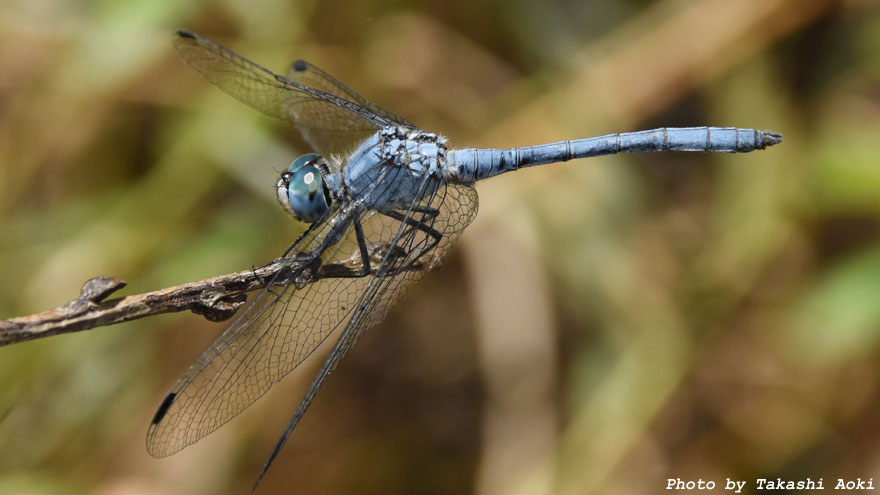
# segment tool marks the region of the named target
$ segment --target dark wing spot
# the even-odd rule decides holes
[[[292,63],[292,68],[297,71],[300,72],[307,70],[307,65],[305,61],[301,60],[297,60]]]
[[[182,37],[184,37],[188,38],[195,39],[197,38],[195,34],[186,30],[178,30],[177,34]]]
[[[151,422],[152,425],[158,424],[162,420],[166,414],[170,406],[173,402],[176,397],[176,393],[172,392],[167,395],[163,400],[156,412]]]

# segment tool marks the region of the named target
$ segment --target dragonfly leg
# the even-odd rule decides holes
[[[426,214],[424,215],[432,220],[439,214],[439,210],[436,208],[428,206],[412,205],[409,211]]]
[[[356,218],[353,221],[356,237],[362,262],[362,269],[359,274],[353,275],[356,277],[361,277],[370,274],[371,270],[370,258],[369,251],[366,240],[360,220]]]
[[[353,218],[352,222],[358,246],[358,253],[347,260],[328,263],[321,265],[316,274],[317,278],[359,278],[367,276],[372,273],[372,264],[370,248],[366,239],[361,222],[358,218]]]
[[[278,285],[280,281],[290,276],[291,269],[289,267],[285,267],[269,276],[261,276],[258,272],[258,268],[253,265],[252,270],[255,279],[259,281],[265,291],[277,297],[281,295],[273,290],[273,286]],[[278,259],[269,264],[259,268],[260,269],[265,268],[277,263],[283,263],[287,260],[283,259]]]
[[[419,261],[421,257],[429,252],[438,245],[443,236],[440,232],[433,228],[428,222],[433,221],[438,212],[436,209],[425,207],[419,207],[413,206],[410,210],[422,212],[427,219],[416,219],[393,210],[389,210],[381,211],[382,214],[398,221],[402,223],[411,229],[419,230],[431,238],[431,242],[420,251],[417,255],[413,256],[407,264],[407,269],[412,268],[412,266]]]
[[[252,265],[252,273],[254,277],[263,287],[266,291],[271,292],[271,287],[268,283],[268,278],[264,277],[261,277],[257,271],[257,267],[254,265]]]

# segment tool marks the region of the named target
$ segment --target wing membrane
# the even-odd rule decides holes
[[[463,230],[473,219],[476,214],[478,201],[476,192],[472,185],[451,183],[440,187],[430,200],[402,212],[404,221],[399,221],[387,216],[375,215],[386,222],[391,219],[393,228],[387,231],[393,234],[388,239],[386,253],[369,285],[357,302],[357,310],[350,316],[345,328],[327,359],[314,379],[284,432],[266,462],[254,486],[258,485],[289,436],[309,407],[325,381],[345,355],[368,329],[382,321],[391,307],[417,282],[431,269],[457,240]],[[436,216],[432,217],[418,211],[426,208],[437,210]],[[441,236],[438,243],[426,230],[430,230]]]
[[[234,417],[268,391],[271,386],[307,358],[352,311],[351,299],[355,299],[368,283],[365,278],[323,278],[307,285],[300,290],[291,285],[264,290],[256,299],[188,370],[172,389],[149,428],[147,438],[148,451],[157,458],[170,455],[213,431]],[[315,250],[330,230],[327,222],[314,235],[302,238],[292,252]],[[328,259],[343,259],[351,254],[355,247],[347,237],[324,252]]]
[[[401,116],[371,102],[319,68],[303,60],[296,60],[291,66],[287,74],[288,79],[329,94],[357,104],[376,114],[381,116],[403,127],[417,128],[414,124]]]
[[[186,31],[179,31],[174,38],[174,46],[185,61],[203,75],[207,80],[238,100],[269,115],[292,122],[308,143],[319,153],[326,157],[351,151],[368,136],[383,126],[392,125],[413,126],[409,122],[367,101],[322,71],[304,62],[295,63],[291,69],[292,78],[281,76],[206,39]],[[297,72],[295,66],[304,69]]]

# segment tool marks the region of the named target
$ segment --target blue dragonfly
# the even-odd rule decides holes
[[[402,295],[436,265],[476,215],[478,203],[474,182],[525,167],[624,152],[689,151],[737,153],[763,149],[782,141],[780,133],[729,127],[663,128],[509,149],[449,149],[445,137],[424,131],[406,119],[373,104],[316,67],[304,61],[295,61],[283,77],[189,31],[178,31],[173,44],[184,60],[218,88],[259,111],[291,122],[315,152],[298,156],[277,180],[277,199],[288,214],[311,225],[277,261],[290,264],[287,273],[266,281],[266,287],[178,381],[161,403],[147,431],[147,449],[152,456],[165,457],[199,440],[243,411],[307,358],[323,342],[335,334],[336,341],[257,478],[255,489],[332,371],[368,328],[378,324]]]

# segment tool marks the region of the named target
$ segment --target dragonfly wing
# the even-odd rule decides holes
[[[291,66],[287,74],[288,79],[358,104],[374,113],[383,117],[403,127],[416,128],[414,124],[401,116],[371,102],[319,68],[303,60],[296,60]]]
[[[344,110],[338,108],[327,108],[326,103],[321,100],[312,99],[292,102],[289,108],[292,120],[309,143],[317,147],[316,143],[332,144],[337,153],[346,155],[378,129],[371,125],[363,126],[356,122],[346,121],[347,115],[343,115]],[[287,75],[287,79],[357,104],[373,114],[381,117],[389,123],[408,128],[416,129],[415,125],[402,117],[367,100],[322,70],[303,60],[298,60],[291,65]],[[305,121],[306,126],[296,123]]]
[[[381,127],[401,124],[402,119],[372,104],[363,105],[368,102],[327,75],[307,64],[301,65],[304,69],[295,80],[281,76],[211,41],[186,31],[179,31],[174,38],[174,46],[185,61],[203,75],[207,80],[238,100],[269,115],[292,122],[315,151],[327,157],[351,151],[367,137]],[[309,81],[321,87],[309,86]]]
[[[172,454],[215,430],[248,407],[272,386],[309,356],[352,313],[354,303],[367,286],[368,277],[355,278],[321,278],[298,289],[293,285],[271,287],[262,292],[212,345],[203,353],[174,386],[158,410],[148,430],[147,447],[152,456],[163,457]],[[306,233],[289,252],[294,253],[314,251],[328,234],[331,222],[326,222],[312,231]],[[358,250],[350,231],[344,238],[323,253],[323,263],[348,259]]]
[[[473,219],[477,213],[478,199],[474,187],[469,184],[450,183],[440,187],[430,200],[408,210],[394,211],[395,218],[380,213],[373,217],[369,229],[374,235],[367,237],[379,241],[383,246],[383,256],[379,259],[375,274],[356,304],[358,309],[350,317],[343,332],[310,386],[284,432],[269,457],[254,486],[258,485],[289,436],[309,407],[323,384],[344,356],[368,329],[382,321],[391,307],[428,271],[437,265],[442,257],[456,241],[464,229]],[[424,212],[433,208],[437,213],[433,215]],[[439,234],[439,243],[433,235]]]

